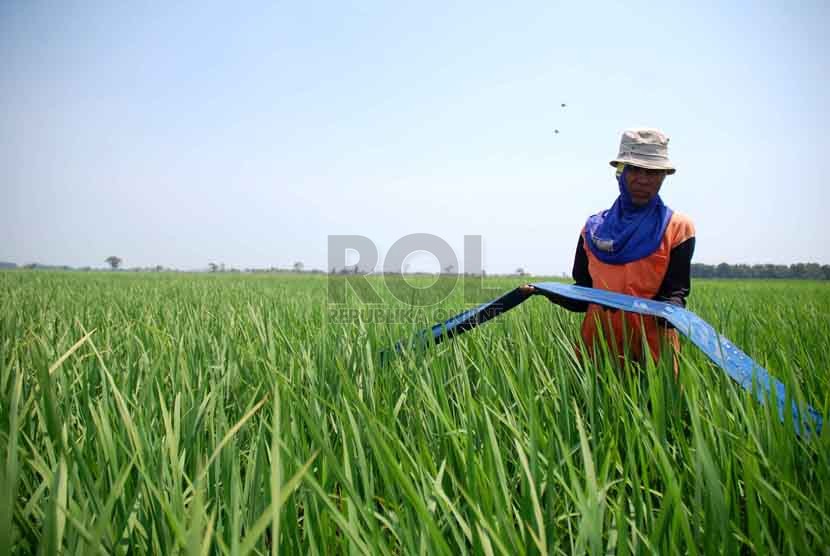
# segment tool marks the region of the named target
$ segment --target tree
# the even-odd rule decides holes
[[[111,267],[112,270],[117,270],[122,263],[122,259],[116,256],[110,256],[105,259],[105,260]]]
[[[451,274],[455,268],[456,267],[452,264],[448,264],[444,269],[445,273],[447,274]]]
[[[528,275],[527,271],[522,267],[520,267],[516,269],[516,274],[523,277]]]
[[[210,272],[217,272],[218,268],[219,268],[217,264],[213,262],[209,262],[208,265]]]
[[[304,263],[300,261],[296,261],[293,265],[293,268],[294,272],[303,272],[304,268]]]

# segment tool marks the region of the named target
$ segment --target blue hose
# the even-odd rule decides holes
[[[724,336],[719,334],[712,326],[689,310],[672,304],[597,289],[551,282],[533,283],[536,293],[543,295],[555,302],[564,298],[592,303],[611,308],[665,319],[702,351],[731,378],[763,404],[770,397],[774,397],[780,420],[784,422],[787,403],[786,387]],[[414,345],[424,346],[451,338],[484,323],[528,299],[528,295],[516,289],[496,299],[460,314],[421,332],[415,338]],[[812,432],[820,434],[823,422],[822,416],[809,405],[802,414],[795,401],[791,400],[790,405],[795,429],[797,433],[807,436]],[[401,341],[395,345],[395,353],[399,353],[405,346]],[[388,351],[382,353],[382,361],[387,360],[390,355]]]

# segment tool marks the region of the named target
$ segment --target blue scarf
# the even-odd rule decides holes
[[[587,243],[593,253],[600,261],[611,264],[623,264],[641,259],[653,253],[659,246],[673,211],[665,205],[658,194],[647,205],[639,206],[634,204],[629,194],[625,179],[627,171],[627,166],[617,177],[620,194],[610,209],[601,212],[588,218],[585,226]]]

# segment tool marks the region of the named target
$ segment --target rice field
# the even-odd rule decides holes
[[[538,297],[466,335],[423,353],[408,352],[381,367],[378,352],[433,321],[379,322],[359,311],[350,323],[331,318],[325,276],[0,272],[0,544],[11,554],[508,554],[828,554],[830,542],[830,431],[804,441],[768,407],[757,404],[685,340],[677,380],[668,361],[617,369],[608,358],[581,362],[574,352],[580,318]],[[689,306],[826,417],[830,411],[830,285],[816,282],[696,281]],[[448,316],[465,308],[462,292],[455,291],[437,307]],[[498,292],[517,286],[522,279],[490,278],[486,284]],[[407,307],[387,296],[387,307]]]

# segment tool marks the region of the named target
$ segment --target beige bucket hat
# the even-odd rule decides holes
[[[618,156],[609,163],[616,167],[618,163],[622,163],[648,169],[658,169],[667,170],[668,175],[675,173],[676,169],[668,157],[668,148],[669,138],[659,130],[650,128],[624,130],[622,134]]]

